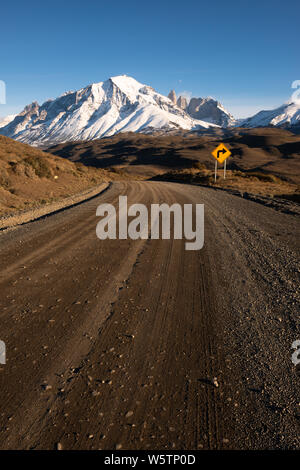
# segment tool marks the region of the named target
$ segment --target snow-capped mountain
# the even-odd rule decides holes
[[[300,124],[300,103],[287,103],[273,110],[269,110],[261,111],[249,118],[244,120],[241,127],[249,127],[272,126],[284,126],[288,125],[292,126],[295,125]]]
[[[142,84],[130,77],[124,75],[113,77],[103,82],[93,84],[74,92],[68,92],[54,100],[49,100],[40,106],[37,102],[30,104],[5,127],[0,128],[0,134],[7,136],[25,143],[44,147],[69,141],[91,140],[105,136],[109,136],[119,132],[144,132],[150,129],[173,129],[180,128],[188,130],[213,127],[213,124],[191,118],[181,109],[172,103],[170,99],[156,92],[153,88]]]
[[[191,117],[213,123],[218,125],[222,127],[230,127],[236,124],[235,118],[223,107],[221,103],[211,97],[205,98],[191,98],[187,108],[187,112]]]
[[[0,118],[0,128],[5,126],[9,124],[12,120],[13,121],[16,116],[15,114],[13,115],[9,115],[4,118]]]
[[[198,120],[202,120],[211,123],[215,124],[222,127],[233,127],[236,123],[236,119],[223,107],[221,103],[211,97],[203,98],[191,98],[189,103],[186,98],[182,96],[176,98],[176,94],[174,90],[171,90],[168,96],[171,100],[175,104],[182,109],[193,118]]]

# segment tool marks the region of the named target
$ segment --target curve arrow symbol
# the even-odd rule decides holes
[[[221,154],[223,154],[227,152],[227,150],[225,149],[220,149],[222,150],[218,150],[217,153],[217,159],[219,159],[219,154],[223,153]]]

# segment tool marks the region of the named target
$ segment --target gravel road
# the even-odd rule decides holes
[[[299,216],[278,212],[268,207],[213,189],[162,182],[115,182],[101,195],[67,210],[0,234],[0,337],[7,345],[7,364],[0,366],[0,449],[300,449],[300,416],[299,371],[292,362],[292,343],[299,338]],[[119,194],[128,195],[128,203],[205,203],[205,245],[201,251],[185,251],[185,240],[99,240],[96,236],[96,207],[103,202],[117,204]]]

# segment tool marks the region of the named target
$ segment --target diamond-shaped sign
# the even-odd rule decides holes
[[[223,163],[231,154],[230,149],[229,151],[223,143],[222,143],[217,147],[216,147],[212,153],[212,154],[216,160],[220,163]]]

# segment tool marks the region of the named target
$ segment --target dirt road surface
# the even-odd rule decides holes
[[[158,182],[115,182],[100,196],[67,210],[0,234],[0,339],[6,342],[8,363],[0,366],[0,449],[293,449],[300,448],[299,372],[291,359],[293,342],[299,338],[299,260],[297,242],[299,238],[299,218],[213,189]],[[185,251],[185,240],[99,240],[96,236],[96,207],[105,201],[117,205],[119,194],[128,195],[128,203],[205,203],[205,245],[201,251]]]

